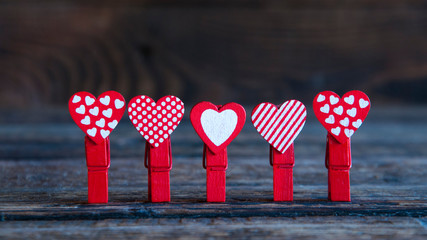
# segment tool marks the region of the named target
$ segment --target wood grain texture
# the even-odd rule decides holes
[[[350,178],[352,186],[352,203],[328,202],[327,170],[323,164],[326,145],[326,132],[311,113],[307,119],[307,124],[295,142],[294,202],[273,202],[273,171],[269,163],[269,147],[248,121],[239,136],[228,146],[227,199],[225,203],[205,203],[205,172],[202,167],[202,143],[192,128],[187,115],[171,137],[174,159],[174,167],[171,172],[171,203],[148,203],[147,174],[144,168],[141,138],[129,121],[123,121],[110,136],[111,146],[111,166],[109,172],[109,205],[90,205],[86,203],[87,183],[84,155],[84,135],[71,120],[59,121],[62,117],[57,112],[56,119],[45,113],[45,123],[0,124],[0,219],[0,238],[21,239],[59,239],[93,238],[114,239],[120,238],[137,239],[195,238],[240,238],[257,239],[262,238],[355,239],[425,239],[427,235],[427,187],[426,183],[427,153],[425,146],[427,133],[427,111],[424,107],[390,108],[374,107],[365,123],[352,138],[352,168]]]
[[[16,239],[18,234],[23,239],[46,239],[47,235],[51,239],[73,239],[77,238],[96,239],[115,239],[119,238],[138,239],[168,239],[172,236],[180,238],[202,239],[217,238],[234,239],[238,238],[257,239],[265,238],[276,239],[282,238],[323,239],[327,237],[338,239],[359,239],[363,238],[372,239],[400,239],[404,238],[419,239],[425,238],[426,230],[421,223],[427,222],[426,218],[415,219],[408,217],[403,217],[391,219],[387,217],[341,217],[340,221],[336,221],[336,217],[314,217],[280,218],[254,217],[250,218],[219,218],[213,219],[209,218],[197,219],[135,219],[95,221],[88,221],[83,224],[79,224],[74,221],[26,221],[24,227],[22,222],[8,222],[2,223],[2,236]]]
[[[427,72],[427,7],[424,0],[404,1],[395,0],[367,1],[348,1],[330,0],[318,2],[310,0],[296,1],[253,0],[217,1],[142,1],[130,0],[117,2],[81,1],[22,1],[3,1],[0,5],[0,77],[2,85],[0,92],[0,105],[5,106],[27,106],[62,105],[75,92],[85,90],[98,94],[111,89],[121,92],[127,99],[140,94],[146,94],[156,98],[171,94],[181,97],[184,102],[196,102],[202,100],[227,102],[236,101],[254,104],[266,100],[277,102],[284,96],[309,102],[315,93],[329,88],[341,93],[354,89],[366,91],[368,95],[384,102],[427,102],[425,95]]]

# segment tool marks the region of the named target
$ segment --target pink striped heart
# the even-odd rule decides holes
[[[252,113],[252,122],[256,129],[261,135],[265,139],[276,149],[280,152],[285,153],[285,152],[293,142],[302,129],[306,121],[306,108],[302,103],[296,100],[289,100],[282,104],[279,109],[273,103],[261,103],[255,107]]]

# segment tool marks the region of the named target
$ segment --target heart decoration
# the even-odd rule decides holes
[[[123,115],[125,108],[125,101],[123,97],[120,93],[113,91],[108,91],[103,93],[96,99],[91,93],[85,92],[79,92],[70,97],[69,104],[69,110],[72,118],[84,133],[92,140],[96,143],[99,143],[109,136],[111,132],[117,125]]]
[[[164,96],[156,102],[148,96],[142,95],[141,96],[137,96],[130,100],[128,107],[128,112],[131,122],[140,133],[153,147],[157,147],[167,139],[168,139],[182,119],[184,114],[184,104],[178,97],[172,96]]]
[[[217,153],[222,150],[239,134],[245,123],[246,115],[245,109],[240,105],[236,103],[229,103],[222,106],[217,106],[209,102],[201,102],[193,107],[190,114],[190,120],[195,130],[202,140],[212,152]]]
[[[266,140],[277,150],[283,154],[293,142],[303,128],[306,121],[306,115],[307,115],[305,106],[300,102],[296,100],[290,100],[285,102],[278,108],[274,104],[265,102],[258,105],[253,110],[251,119],[253,124],[262,137]]]
[[[325,91],[318,94],[313,101],[313,107],[315,115],[321,123],[327,130],[338,142],[343,143],[353,135],[356,130],[360,127],[368,114],[371,105],[368,96],[363,92],[354,90],[346,93],[341,99],[336,93],[329,91]]]

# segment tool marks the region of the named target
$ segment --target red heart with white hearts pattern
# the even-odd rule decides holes
[[[222,106],[217,106],[209,102],[201,102],[193,107],[190,114],[190,119],[195,130],[199,136],[212,152],[217,153],[223,149],[239,134],[245,123],[246,115],[245,109],[240,105],[236,103],[229,103]]]
[[[354,90],[347,93],[341,98],[335,93],[331,91],[325,91],[318,94],[313,101],[313,109],[316,116],[321,123],[334,138],[341,143],[343,143],[353,135],[363,122],[368,114],[371,106],[368,96],[363,92]]]
[[[184,114],[184,104],[180,99],[174,96],[164,96],[156,102],[148,96],[143,95],[137,96],[130,100],[128,106],[128,112],[131,122],[140,133],[153,147],[157,147],[166,140],[179,124]]]
[[[302,103],[296,100],[289,100],[282,104],[279,109],[273,103],[261,103],[255,107],[252,113],[252,122],[256,129],[261,135],[265,139],[277,150],[283,154],[293,142],[303,128],[306,121],[306,108]]]
[[[69,109],[71,116],[75,122],[86,135],[92,140],[98,144],[108,137],[111,132],[117,125],[123,115],[125,108],[125,101],[123,97],[120,93],[113,91],[108,91],[103,93],[96,99],[91,93],[85,92],[78,92],[71,97],[69,101]]]

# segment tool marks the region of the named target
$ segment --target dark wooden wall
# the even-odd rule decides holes
[[[280,102],[285,99],[297,98],[309,103],[317,91],[329,89],[342,93],[351,89],[365,90],[376,102],[389,103],[427,103],[427,2],[423,0],[410,1],[388,0],[368,1],[318,0],[282,1],[265,0],[199,1],[172,0],[168,1],[101,1],[8,0],[0,2],[0,106],[11,107],[58,105],[63,107],[73,92],[85,90],[98,94],[106,90],[112,89],[122,92],[127,99],[138,94],[147,94],[155,98],[168,94],[175,94],[187,102],[209,100],[218,102],[237,101],[244,103],[256,103],[262,101]]]

